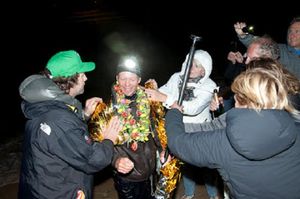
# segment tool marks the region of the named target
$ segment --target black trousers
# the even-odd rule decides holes
[[[114,181],[115,187],[118,193],[119,199],[154,199],[154,198],[151,194],[151,184],[150,180],[143,181],[137,182],[133,182],[125,180],[121,178],[116,174],[115,174],[113,180],[114,178]]]

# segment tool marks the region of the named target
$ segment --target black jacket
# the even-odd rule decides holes
[[[147,180],[155,170],[156,166],[156,156],[157,146],[151,134],[148,136],[149,140],[145,142],[137,142],[138,146],[136,151],[133,151],[130,147],[130,146],[126,144],[115,146],[114,153],[114,155],[112,165],[115,165],[115,162],[118,158],[123,157],[128,157],[134,164],[134,169],[127,174],[123,174],[119,173],[115,170],[116,174],[120,177],[129,181],[135,182],[139,182]]]
[[[150,117],[149,119],[151,122],[151,127],[153,134],[151,132],[148,136],[148,141],[144,142],[137,142],[137,150],[132,150],[129,143],[125,143],[121,145],[116,145],[114,149],[114,154],[112,164],[114,166],[118,158],[122,157],[126,157],[130,159],[134,164],[134,168],[130,172],[126,174],[122,174],[114,170],[114,174],[121,178],[125,179],[126,181],[137,182],[148,180],[150,176],[154,173],[156,166],[156,152],[161,151],[161,147],[156,131],[155,131],[153,122]],[[126,97],[134,102],[129,105],[133,113],[137,112],[136,111],[136,95],[132,95],[134,96]],[[112,93],[112,99],[115,104],[116,97],[114,91]]]
[[[190,134],[184,132],[184,126],[182,120],[182,115],[178,110],[173,109],[168,112],[166,118],[166,127],[168,138],[168,145],[172,153],[176,156],[187,162],[200,167],[204,167],[217,168],[224,181],[229,188],[233,198],[244,199],[295,199],[300,197],[300,190],[299,186],[300,182],[300,126],[295,121],[287,112],[278,110],[263,110],[258,113],[250,109],[237,109],[233,108],[226,114],[226,128],[198,133],[198,132]]]
[[[96,143],[91,140],[88,133],[87,126],[82,116],[81,104],[74,98],[68,95],[64,95],[52,81],[40,75],[34,75],[24,80],[20,87],[20,93],[23,99],[22,106],[23,113],[28,120],[26,123],[24,140],[23,145],[23,152],[19,186],[19,198],[61,198],[68,199],[75,198],[79,190],[83,191],[87,199],[92,197],[93,177],[93,173],[102,169],[111,163],[113,152],[113,144],[110,140],[105,140],[101,143]]]

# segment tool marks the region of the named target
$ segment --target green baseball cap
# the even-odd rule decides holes
[[[67,50],[69,51],[61,51],[52,56],[48,62],[47,63],[46,67],[51,73],[52,77],[69,77],[74,75],[77,73],[82,73],[91,71],[95,69],[95,63],[93,62],[82,62],[80,56],[76,51],[72,50]]]

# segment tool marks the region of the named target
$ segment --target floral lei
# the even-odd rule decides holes
[[[144,91],[143,91],[139,85],[136,91],[137,98],[136,96],[136,106],[137,108],[136,113],[137,119],[135,119],[132,113],[132,109],[129,106],[131,100],[125,98],[125,96],[121,89],[119,84],[114,84],[113,88],[116,94],[116,102],[115,106],[117,107],[117,112],[120,117],[122,122],[123,122],[124,126],[120,133],[119,142],[121,144],[125,143],[132,144],[138,144],[135,142],[144,142],[148,141],[148,135],[151,133],[150,128],[150,104],[148,99]]]

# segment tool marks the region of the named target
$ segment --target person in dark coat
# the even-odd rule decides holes
[[[182,119],[181,106],[169,111],[166,116],[166,129],[168,137],[168,146],[171,152],[177,157],[196,166],[201,167],[217,168],[219,172],[230,191],[231,198],[235,199],[239,198],[250,199],[272,199],[276,198],[285,199],[294,199],[299,198],[300,192],[298,185],[300,182],[300,133],[299,135],[300,128],[299,124],[295,118],[299,118],[299,112],[289,104],[288,95],[282,80],[282,74],[278,71],[273,71],[266,68],[249,68],[235,79],[232,85],[232,89],[235,94],[235,107],[227,112],[226,117],[226,127],[207,131],[201,131],[190,134],[186,134]]]
[[[18,197],[21,199],[47,198],[56,199],[92,198],[93,174],[108,166],[112,160],[114,143],[121,128],[121,124],[118,118],[114,117],[111,122],[103,132],[104,140],[100,143],[93,142],[89,135],[86,120],[93,112],[97,104],[102,99],[95,97],[87,100],[84,111],[81,104],[75,97],[84,92],[84,86],[87,79],[85,72],[93,71],[96,65],[92,62],[82,62],[79,55],[76,51],[70,50],[59,52],[51,57],[47,64],[44,75],[31,75],[22,82],[19,88],[20,94],[23,100],[21,106],[23,112],[27,120],[25,128],[22,159],[19,184],[19,190]]]

